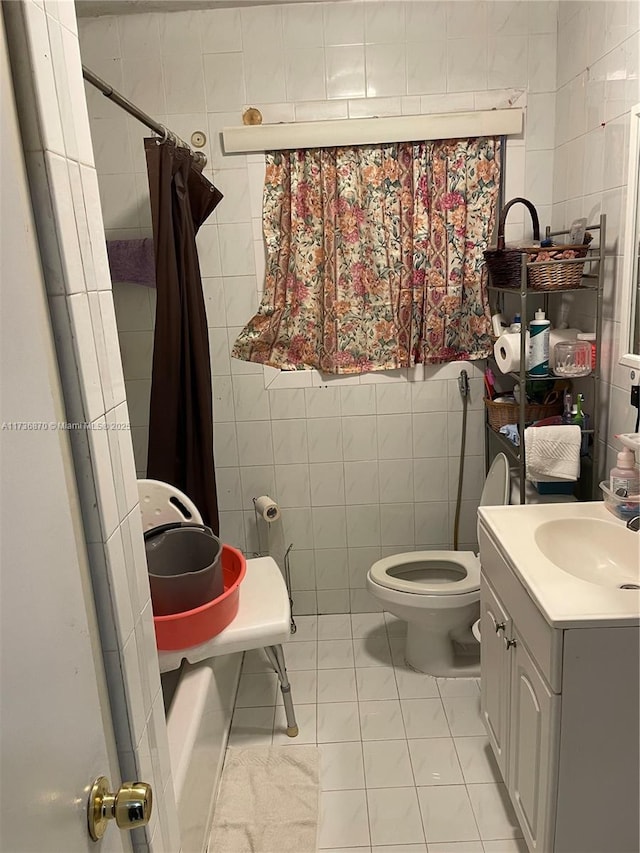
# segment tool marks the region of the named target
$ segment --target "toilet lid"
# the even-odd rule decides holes
[[[510,486],[510,476],[508,460],[504,453],[498,453],[494,459],[489,469],[481,495],[479,505],[482,506],[503,506],[509,504]]]
[[[453,595],[477,591],[480,587],[480,563],[478,557],[472,552],[432,551],[423,551],[394,555],[375,562],[370,570],[370,577],[376,583],[387,588],[416,594],[435,595]]]

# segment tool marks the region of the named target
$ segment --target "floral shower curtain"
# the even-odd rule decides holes
[[[263,218],[267,255],[266,281],[262,303],[235,343],[233,357],[287,370],[316,368],[326,373],[345,374],[407,367],[413,364],[484,358],[490,350],[488,305],[482,282],[483,257],[493,226],[500,173],[500,144],[498,139],[482,138],[276,152],[267,155]]]

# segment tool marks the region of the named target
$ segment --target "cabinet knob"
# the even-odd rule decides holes
[[[507,650],[518,645],[516,639],[505,638],[505,646]]]
[[[495,624],[495,632],[498,633],[505,630],[506,626],[506,622],[498,622],[496,623]]]

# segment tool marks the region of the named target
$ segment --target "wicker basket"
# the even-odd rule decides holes
[[[527,267],[528,279],[528,285],[532,290],[547,291],[558,289],[574,289],[580,287],[584,268],[584,264],[558,264],[548,263],[552,261],[586,257],[589,247],[588,242],[581,245],[572,245],[554,246],[545,248],[527,249],[528,259]]]
[[[533,226],[533,239],[539,242],[540,236],[539,219],[534,205],[524,198],[516,197],[508,202],[501,211],[498,224],[497,247],[483,252],[493,285],[500,287],[517,289],[521,288],[522,255],[527,254],[527,284],[532,290],[547,291],[562,289],[574,289],[580,287],[585,264],[555,264],[549,262],[587,257],[591,235],[585,235],[585,243],[580,245],[566,245],[546,247],[530,247],[506,248],[504,235],[507,215],[511,207],[517,203],[524,204],[530,212]]]
[[[522,255],[528,251],[525,247],[515,248],[510,249],[505,247],[505,227],[507,214],[511,207],[517,203],[525,204],[531,216],[533,227],[533,240],[540,241],[540,228],[537,212],[533,204],[524,198],[516,197],[508,202],[503,208],[500,214],[498,226],[497,247],[484,251],[484,256],[491,278],[492,284],[499,287],[512,288],[520,288],[521,284]]]
[[[485,397],[484,403],[487,409],[488,421],[493,430],[499,431],[501,427],[510,424],[518,423],[520,414],[520,408],[518,403],[502,402],[495,402]],[[528,423],[561,414],[563,408],[562,401],[549,404],[543,404],[529,403],[525,404],[525,422]]]

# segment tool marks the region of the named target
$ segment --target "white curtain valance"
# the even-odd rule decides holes
[[[493,137],[521,134],[523,124],[523,110],[518,108],[423,115],[285,123],[229,127],[223,129],[223,140],[225,153],[254,153],[267,151],[364,145],[386,143],[437,140],[456,138]]]

